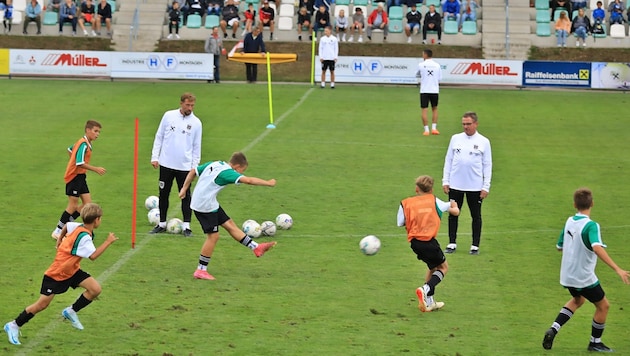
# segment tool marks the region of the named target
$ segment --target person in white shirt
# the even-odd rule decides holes
[[[319,52],[320,62],[322,63],[321,88],[325,88],[326,71],[330,70],[330,83],[331,89],[335,89],[335,64],[338,58],[338,39],[334,36],[332,36],[332,30],[331,26],[325,26],[324,35],[319,42]]]
[[[169,197],[174,178],[181,189],[190,170],[198,166],[201,158],[202,122],[192,113],[197,98],[192,93],[184,93],[181,97],[179,109],[172,110],[165,112],[156,133],[152,150],[151,163],[156,170],[159,166],[159,199],[160,223],[152,229],[149,233],[162,233],[166,231],[167,214],[169,205]],[[189,193],[182,199],[183,233],[186,237],[192,236],[190,225],[192,213],[190,205],[191,198]]]
[[[429,136],[430,134],[439,135],[439,131],[437,130],[438,114],[439,88],[439,83],[442,79],[441,66],[432,59],[432,50],[426,48],[423,52],[423,62],[419,63],[416,75],[420,82],[420,101],[421,113],[424,129],[423,136]],[[429,134],[428,117],[428,108],[430,102],[432,110],[432,128]]]
[[[492,173],[492,158],[490,141],[477,132],[478,118],[476,112],[465,112],[462,118],[463,132],[452,136],[448,148],[445,159],[443,173],[443,191],[448,195],[450,200],[455,200],[460,210],[465,196],[472,219],[472,243],[469,254],[478,255],[481,235],[482,222],[481,209],[482,204],[489,192]],[[447,253],[455,253],[457,246],[456,242],[458,223],[458,217],[450,214],[448,227],[449,243],[445,251]]]

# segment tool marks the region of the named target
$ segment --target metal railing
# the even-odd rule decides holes
[[[132,52],[133,46],[133,42],[137,39],[139,27],[139,5],[138,1],[136,1],[136,5],[130,27],[128,51]]]

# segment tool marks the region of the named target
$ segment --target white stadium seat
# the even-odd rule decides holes
[[[279,16],[293,17],[295,15],[294,6],[295,5],[291,4],[282,3],[280,6]]]
[[[293,28],[293,17],[284,16],[280,16],[278,22],[278,29],[281,30],[292,30]]]

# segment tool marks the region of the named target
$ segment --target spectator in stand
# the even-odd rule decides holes
[[[464,21],[476,21],[476,12],[479,7],[476,0],[463,0],[461,7],[462,11],[462,15],[460,19],[461,19],[459,25],[460,31]]]
[[[346,41],[346,31],[348,28],[348,19],[345,15],[344,9],[340,10],[338,15],[336,19],[336,31],[338,39],[341,32],[342,36],[340,40],[344,42]]]
[[[441,18],[440,14],[435,11],[435,7],[433,4],[429,6],[429,11],[426,15],[425,13],[423,28],[422,27],[423,44],[426,44],[427,31],[437,31],[438,40],[438,44],[441,44],[441,36],[442,32],[441,27]]]
[[[406,15],[407,23],[405,26],[405,33],[407,37],[407,42],[410,43],[412,42],[411,34],[417,34],[420,29],[421,25],[422,14],[418,10],[417,12],[417,7],[415,3],[411,4],[411,9]]]
[[[178,8],[179,10],[182,14],[186,12],[188,9],[186,5],[186,0],[172,0],[178,2],[179,7]],[[170,13],[170,9],[171,11],[173,7],[171,3],[168,7],[167,5],[167,13]]]
[[[314,3],[314,10],[317,11],[323,4],[326,8],[326,9],[330,11],[331,7],[331,2],[334,3],[334,0],[315,0]]]
[[[4,16],[3,20],[4,32],[6,34],[10,33],[12,25],[13,15],[13,9],[12,0],[6,0],[6,4],[4,6]]]
[[[447,0],[443,5],[442,7],[445,21],[452,20],[456,20],[458,24],[460,24],[461,14],[461,9],[460,4],[458,0]]]
[[[383,31],[383,41],[386,41],[388,33],[388,19],[387,14],[384,10],[383,3],[378,3],[377,8],[374,10],[372,12],[368,18],[367,23],[367,29],[366,31],[368,39],[371,41],[371,34],[374,29],[379,29]]]
[[[269,27],[270,31],[270,40],[273,40],[273,36],[275,21],[274,22],[275,17],[275,13],[274,9],[269,6],[269,0],[263,0],[263,7],[259,11],[260,23],[260,27],[261,33],[264,27]]]
[[[227,26],[231,26],[232,30],[232,38],[235,39],[237,30],[238,30],[240,18],[238,14],[240,9],[234,4],[234,0],[227,0],[226,4],[222,10],[222,21],[221,19],[220,24],[223,34],[223,38],[227,38]]]
[[[263,37],[261,33],[262,29],[261,27],[254,27],[251,32],[246,35],[243,44],[242,52],[247,53],[260,53],[264,58],[266,50],[264,42]],[[246,75],[248,83],[255,83],[257,79],[257,64],[246,63]]]
[[[92,36],[96,36],[96,32],[93,30],[95,26],[96,18],[95,14],[96,8],[92,2],[92,0],[87,0],[81,4],[80,9],[80,15],[78,19],[79,26],[80,26],[85,36],[88,36],[88,32],[85,27],[85,22],[90,23],[92,30]]]
[[[300,0],[299,3],[299,7],[306,7],[309,13],[313,14],[314,12],[318,10],[319,9],[315,6],[314,1],[310,0]]]
[[[97,6],[96,33],[99,37],[101,34],[101,29],[102,23],[105,23],[107,32],[107,36],[111,36],[111,30],[112,10],[110,4],[105,0],[101,0],[100,4]]]
[[[252,32],[252,29],[254,25],[255,27],[256,11],[252,3],[248,3],[248,9],[244,12],[245,22],[245,28],[242,34],[242,36],[244,36],[248,33]]]
[[[180,38],[179,33],[178,35],[181,12],[179,9],[179,4],[177,1],[173,1],[171,9],[169,13],[169,34],[167,37],[169,40],[173,38],[173,28],[175,31],[175,38],[178,39]]]
[[[563,8],[567,11],[569,19],[571,20],[572,18],[572,9],[571,2],[568,0],[551,0],[550,6],[551,10],[551,21],[554,21],[555,11],[558,8]]]
[[[186,26],[187,24],[188,16],[192,14],[196,14],[203,17],[207,10],[207,4],[205,0],[187,0],[187,3],[188,11],[185,12],[184,15],[183,25]]]
[[[207,12],[206,10],[207,15],[212,15],[221,16],[222,12],[222,7],[223,1],[219,0],[211,0],[206,4]]]
[[[596,6],[597,4],[597,8],[593,10],[592,15],[593,19],[595,22],[600,21],[598,22],[603,23],[606,15],[605,11],[602,7],[603,5],[602,1],[597,1]]]
[[[223,47],[222,40],[219,35],[219,31],[218,27],[213,27],[212,33],[208,38],[205,43],[204,47],[206,52],[213,55],[214,63],[214,80],[216,84],[220,83],[220,58],[224,51]]]
[[[400,6],[402,5],[401,0],[387,0],[387,9],[388,13],[390,9],[392,6]]]
[[[320,5],[318,10],[315,15],[314,31],[316,32],[316,36],[319,30],[324,30],[326,26],[330,26],[330,14],[326,6],[324,5]]]
[[[625,7],[622,1],[620,0],[615,0],[609,4],[608,10],[610,14],[610,25],[615,24],[623,24],[624,21],[623,14]]]
[[[309,40],[312,40],[313,25],[312,22],[312,14],[306,6],[304,6],[299,9],[297,19],[297,24],[298,40],[302,42],[302,32],[303,28],[307,28],[309,35]]]
[[[74,36],[76,35],[77,21],[77,8],[73,0],[66,0],[62,6],[59,15],[59,34],[61,35],[63,32],[63,25],[67,22],[71,23],[72,27],[72,35]]]
[[[352,35],[356,32],[358,32],[359,37],[358,38],[358,42],[362,42],[363,41],[362,36],[363,29],[365,26],[365,17],[360,7],[355,7],[355,13],[352,18],[352,22],[350,37],[348,41],[352,43],[354,36]]]
[[[52,0],[48,3],[47,7],[47,11],[59,12],[62,2],[61,0]]]
[[[586,42],[585,44],[586,37],[591,31],[591,27],[590,20],[586,17],[584,13],[584,9],[580,9],[577,16],[573,19],[571,29],[571,33],[575,33],[577,37],[576,42],[576,46],[579,47],[580,45],[580,40],[582,40],[582,46],[586,48]]]
[[[23,34],[26,35],[28,34],[27,29],[27,25],[31,22],[35,22],[37,26],[37,35],[41,34],[41,16],[40,18],[41,11],[41,7],[37,1],[38,0],[31,0],[26,7],[25,15],[23,27]]]
[[[585,0],[571,0],[572,7],[573,11],[578,10],[581,8],[586,8],[587,6],[587,1]]]
[[[566,47],[566,41],[567,37],[571,30],[571,22],[568,17],[565,11],[562,11],[558,20],[556,21],[555,26],[557,42],[557,47]]]

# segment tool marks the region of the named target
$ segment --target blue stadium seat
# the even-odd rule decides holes
[[[546,10],[536,10],[536,21],[537,23],[542,22],[549,22],[550,20],[550,13],[548,9]]]
[[[477,25],[476,21],[464,21],[462,25],[462,33],[465,35],[473,35],[477,34]]]
[[[218,15],[207,15],[206,19],[205,28],[210,29],[214,28],[215,27],[219,27],[220,23],[220,19]],[[189,20],[190,22],[190,17]]]
[[[549,9],[549,1],[547,0],[536,0],[535,3],[535,8],[538,10],[542,10]]]
[[[446,20],[444,23],[444,33],[447,34],[456,34],[459,32],[458,29],[458,22],[455,20]]]
[[[56,25],[58,21],[58,13],[51,11],[46,11],[44,15],[43,22],[44,25]]]
[[[536,32],[537,36],[542,37],[547,37],[551,36],[551,27],[550,23],[537,23],[536,30]]]
[[[196,14],[192,14],[188,16],[187,23],[187,27],[189,28],[196,29],[201,27],[201,25],[202,19],[200,15]]]
[[[403,20],[401,19],[391,19],[389,23],[389,28],[388,28],[390,33],[402,33],[404,29]]]
[[[389,10],[388,17],[389,19],[396,20],[401,20],[404,18],[402,6],[391,6]]]

